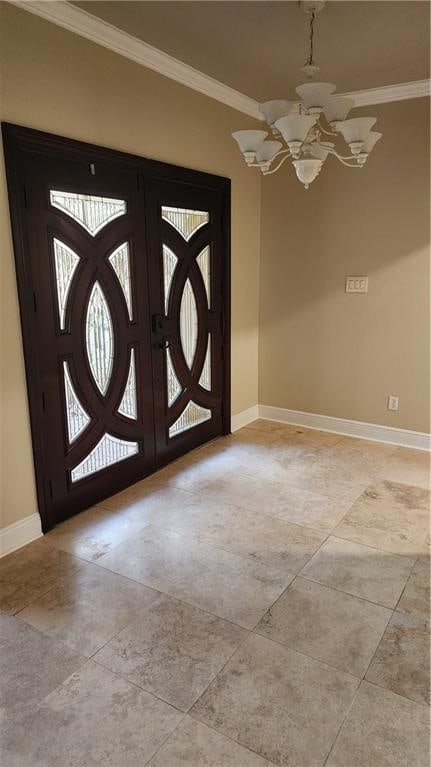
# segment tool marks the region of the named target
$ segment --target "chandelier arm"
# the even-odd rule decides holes
[[[277,166],[271,169],[272,170],[263,171],[263,175],[270,175],[276,172],[282,166],[286,159],[287,159],[292,156],[289,150],[281,150],[281,152],[276,156],[278,156],[283,153],[284,153],[284,155]]]
[[[316,127],[318,127],[321,132],[327,134],[325,135],[334,136],[338,135],[335,131],[331,131],[324,128],[319,120]]]
[[[359,165],[355,160],[353,165],[348,162],[345,161],[347,160],[354,160],[354,158],[349,156],[345,157],[343,157],[337,153],[334,149],[329,149],[329,153],[335,156],[341,163],[350,168],[362,167],[364,166]]]

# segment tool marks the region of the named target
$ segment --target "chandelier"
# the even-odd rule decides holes
[[[275,173],[287,159],[291,158],[298,178],[306,188],[316,179],[329,155],[333,155],[343,164],[349,167],[359,168],[364,166],[370,153],[382,134],[372,130],[377,118],[367,117],[345,118],[356,104],[352,98],[334,95],[336,84],[324,82],[314,82],[314,76],[320,71],[313,59],[313,49],[314,27],[316,15],[325,5],[324,0],[305,0],[299,3],[310,18],[310,50],[305,66],[301,69],[307,81],[295,89],[301,101],[273,100],[259,104],[259,110],[270,127],[274,140],[267,140],[268,132],[261,130],[241,130],[231,134],[239,146],[248,167],[259,167],[263,175]],[[342,135],[351,154],[341,154],[335,150],[335,140]],[[280,139],[284,139],[285,147]]]

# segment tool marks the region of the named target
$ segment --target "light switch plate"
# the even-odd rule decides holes
[[[345,293],[368,293],[368,276],[347,276],[345,284]]]

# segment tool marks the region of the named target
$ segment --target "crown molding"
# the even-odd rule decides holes
[[[431,80],[421,80],[391,85],[343,94],[343,95],[351,97],[355,100],[355,106],[358,107],[410,99],[431,96]]]
[[[262,122],[263,117],[259,111],[259,102],[247,96],[135,37],[75,6],[71,5],[65,0],[8,0],[9,3],[83,37],[141,65]],[[428,96],[431,95],[430,80],[421,80],[342,94],[354,98],[357,107]]]
[[[147,68],[151,69],[192,89],[227,105],[256,119],[262,119],[255,100],[245,95],[169,55],[79,8],[61,0],[53,0],[49,2],[41,0],[7,0],[12,4],[104,47]]]

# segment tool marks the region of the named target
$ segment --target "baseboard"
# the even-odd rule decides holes
[[[277,421],[313,429],[335,433],[367,440],[380,442],[427,451],[431,450],[431,435],[426,433],[386,426],[299,411],[264,405],[258,405],[259,418]],[[238,418],[244,414],[238,414]]]
[[[42,536],[41,522],[39,514],[35,513],[20,520],[0,530],[0,558],[18,549]]]
[[[259,418],[259,405],[255,405],[237,414],[231,416],[231,431],[234,432],[247,425],[255,420]]]

